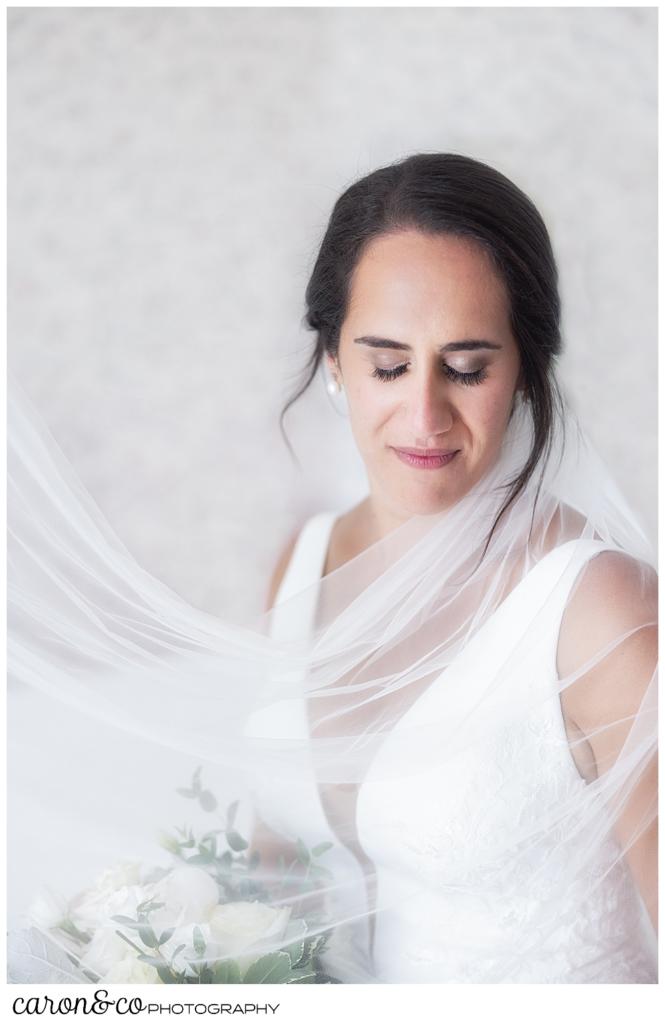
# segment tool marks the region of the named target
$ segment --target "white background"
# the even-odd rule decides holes
[[[315,337],[301,327],[306,282],[334,201],[352,179],[416,151],[456,151],[486,161],[510,177],[534,199],[548,224],[560,268],[566,352],[560,368],[565,389],[654,540],[656,524],[656,8],[111,8],[35,9],[9,11],[9,364],[113,526],[140,563],[198,607],[237,619],[260,609],[273,563],[287,536],[314,510],[348,507],[364,494],[364,477],[343,417],[335,412],[319,380],[287,417],[286,427],[302,466],[294,468],[277,428],[278,412],[297,380]]]

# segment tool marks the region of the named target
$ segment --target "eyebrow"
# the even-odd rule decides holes
[[[463,339],[444,344],[438,347],[439,352],[445,352],[468,351],[482,349],[490,349],[497,350],[501,349],[502,345],[483,339]],[[390,339],[370,335],[354,339],[354,343],[363,344],[375,348],[384,348],[411,351],[411,345]]]

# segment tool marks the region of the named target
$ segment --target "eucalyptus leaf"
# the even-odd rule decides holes
[[[138,933],[141,940],[148,948],[157,948],[159,944],[157,937],[152,927],[147,924],[142,924],[138,929]]]
[[[212,853],[204,848],[203,851],[185,859],[188,864],[210,864],[215,859]]]
[[[311,857],[308,849],[302,840],[299,837],[296,841],[297,856],[301,863],[306,866],[310,863]]]
[[[232,850],[238,852],[248,848],[249,844],[238,832],[233,829],[227,831],[226,836],[227,841]]]
[[[334,878],[334,875],[332,871],[320,864],[316,864],[312,866],[311,871],[312,875],[330,879]]]
[[[312,848],[312,854],[315,856],[319,856],[334,846],[334,843],[329,841],[325,841]]]
[[[123,925],[123,926],[131,929],[138,930],[143,926],[142,923],[126,916],[122,915],[114,915],[110,918],[112,920]]]
[[[138,955],[137,959],[143,962],[147,963],[156,968],[166,966],[163,958],[155,957],[146,953],[142,953]]]
[[[199,803],[202,809],[207,812],[213,812],[217,807],[217,801],[213,794],[208,790],[203,790],[198,795],[199,799]]]
[[[171,957],[171,965],[179,953],[186,948],[186,944],[184,943],[177,946],[173,953]]]

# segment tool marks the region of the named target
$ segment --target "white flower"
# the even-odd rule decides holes
[[[151,887],[144,885],[145,871],[139,862],[123,862],[103,871],[92,886],[78,894],[70,903],[70,917],[74,924],[82,930],[91,930],[109,924],[113,916],[119,914],[135,916],[137,906],[151,895]]]
[[[206,871],[193,865],[184,865],[175,868],[154,885],[154,894],[157,901],[165,903],[165,907],[155,911],[149,918],[156,930],[192,924],[202,924],[208,921],[213,910],[219,902],[219,890],[216,882]]]
[[[261,955],[262,947],[284,937],[291,913],[291,907],[277,908],[263,903],[241,901],[219,905],[213,911],[210,918],[210,932],[215,958],[232,957],[237,960],[242,969]],[[251,953],[255,955],[237,955]]]
[[[68,908],[67,903],[63,897],[44,886],[37,894],[27,911],[27,916],[30,924],[45,930],[57,927],[60,922],[68,917]]]
[[[136,960],[137,953],[116,933],[117,924],[112,927],[104,927],[98,928],[89,944],[81,957],[82,966],[87,967],[96,973],[103,976],[116,965],[129,957]]]
[[[70,918],[79,929],[91,931],[110,924],[115,915],[123,915],[135,918],[138,905],[150,897],[150,891],[140,886],[124,886],[114,891],[108,891],[86,890],[74,899],[70,906]]]
[[[106,983],[145,984],[161,983],[158,973],[152,965],[142,962],[135,956],[129,956],[114,964],[101,980]]]

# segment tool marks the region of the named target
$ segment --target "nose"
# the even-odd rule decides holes
[[[427,446],[428,442],[451,429],[454,419],[453,408],[450,402],[446,383],[442,378],[439,366],[425,369],[420,373],[412,374],[412,390],[408,400],[411,426],[414,446]]]

